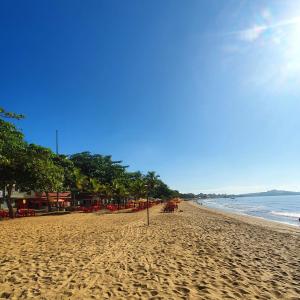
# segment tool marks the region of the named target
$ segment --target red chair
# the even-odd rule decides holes
[[[92,208],[93,211],[97,211],[101,210],[101,206],[99,205],[96,205],[92,206]]]
[[[112,212],[116,211],[117,209],[118,211],[118,206],[114,204],[109,204],[108,206],[107,204],[107,209],[111,211]]]
[[[9,216],[9,215],[8,211],[2,210],[0,210],[0,218],[8,218]]]
[[[167,204],[166,202],[165,208],[164,206],[163,212],[168,212],[166,213],[173,212],[178,209],[178,207],[177,203],[172,202],[168,202]]]
[[[35,210],[31,209],[29,209],[28,212],[28,216],[35,216]]]
[[[27,214],[24,209],[18,209],[15,214],[16,219],[17,218],[22,217],[26,217],[27,215]]]
[[[92,210],[92,208],[90,207],[83,207],[83,212],[86,213],[90,213]]]

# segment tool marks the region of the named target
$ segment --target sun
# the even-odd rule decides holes
[[[264,9],[259,14],[259,18],[248,28],[233,32],[238,39],[242,48],[244,46],[250,49],[252,57],[256,57],[255,64],[255,69],[252,82],[256,82],[264,85],[270,83],[276,88],[280,88],[287,85],[297,83],[299,86],[300,80],[300,11],[298,16],[290,14],[280,15],[274,15],[270,9]]]

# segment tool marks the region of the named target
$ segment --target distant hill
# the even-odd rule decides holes
[[[285,191],[281,190],[269,190],[271,191],[263,192],[254,193],[242,194],[236,195],[236,197],[249,197],[266,196],[281,196],[296,195],[300,195],[300,192]]]

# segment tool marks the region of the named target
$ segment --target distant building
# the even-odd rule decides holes
[[[12,202],[13,207],[18,208],[26,208],[39,210],[42,209],[48,209],[50,205],[50,207],[57,207],[57,203],[60,208],[67,207],[71,205],[71,192],[59,192],[58,194],[55,192],[48,193],[48,198],[45,192],[41,193],[32,191],[28,192],[21,192],[14,189],[11,196]],[[2,203],[1,208],[8,208],[3,198],[3,192],[2,195]]]

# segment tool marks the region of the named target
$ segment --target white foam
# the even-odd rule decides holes
[[[275,215],[288,217],[295,218],[300,218],[300,212],[284,212],[276,211],[272,211],[271,214]]]

